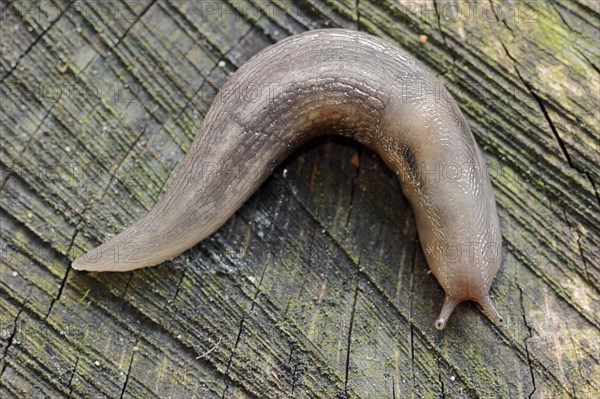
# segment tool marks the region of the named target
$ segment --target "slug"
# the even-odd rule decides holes
[[[156,265],[173,258],[211,234],[226,222],[284,159],[302,144],[321,134],[338,134],[352,138],[375,151],[399,178],[402,190],[414,212],[418,234],[428,265],[445,291],[445,300],[434,327],[443,330],[456,305],[465,300],[476,301],[496,325],[504,322],[489,296],[491,284],[500,266],[501,233],[492,187],[482,169],[486,163],[456,102],[444,86],[423,64],[401,49],[379,38],[362,32],[340,29],[312,30],[289,37],[262,50],[232,74],[217,95],[173,182],[151,211],[125,230],[73,262],[72,267],[77,270],[121,272]],[[133,256],[123,256],[128,247]]]

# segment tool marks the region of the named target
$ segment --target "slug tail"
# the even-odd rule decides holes
[[[202,189],[197,188],[201,184],[191,187],[185,187],[183,182],[176,183],[171,190],[167,191],[151,211],[120,233],[108,239],[103,243],[72,262],[72,267],[77,270],[123,272],[156,265],[176,257],[218,229],[231,215],[245,198],[249,190],[242,192],[233,191],[225,194],[223,189],[218,187],[217,182],[212,182]],[[198,178],[193,177],[191,185],[198,182]]]
[[[435,323],[435,327],[439,330],[443,330],[446,326],[448,320],[455,308],[458,302],[448,295],[446,295],[445,300],[438,318]]]
[[[487,295],[482,299],[477,301],[480,305],[486,314],[493,320],[496,325],[502,325],[504,322],[504,318],[500,315],[495,306],[489,295]]]
[[[72,262],[72,266],[75,270],[125,272],[144,267],[156,265],[166,260],[171,259],[186,249],[170,226],[174,225],[170,223],[159,224],[157,219],[150,217],[145,217],[117,235],[107,240],[102,244],[86,253]],[[180,230],[187,230],[183,224],[179,223]]]

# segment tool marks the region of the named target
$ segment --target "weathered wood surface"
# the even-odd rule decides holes
[[[436,398],[595,398],[600,396],[599,345],[600,214],[599,209],[600,3],[595,0],[538,2],[356,1],[230,1],[124,0],[112,2],[3,0],[0,36],[1,126],[0,398],[250,398]],[[393,175],[374,154],[355,143],[329,137],[310,144],[287,161],[219,232],[178,258],[158,267],[122,274],[88,274],[70,270],[70,260],[141,216],[153,205],[173,177],[214,96],[228,75],[262,48],[286,36],[309,29],[334,26],[365,30],[398,43],[432,68],[456,96],[487,159],[499,207],[505,244],[503,265],[491,290],[507,325],[496,328],[474,304],[461,304],[442,333],[432,327],[444,296],[424,261],[410,209]],[[424,46],[418,43],[419,34],[429,37]]]

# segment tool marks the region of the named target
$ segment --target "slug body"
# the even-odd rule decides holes
[[[73,262],[73,269],[94,271],[126,271],[159,264],[175,257],[214,232],[252,195],[278,164],[303,143],[321,134],[338,134],[352,138],[374,150],[399,177],[403,191],[414,211],[419,237],[429,266],[446,293],[446,299],[435,327],[443,329],[456,304],[467,299],[477,301],[494,322],[500,324],[502,320],[489,297],[491,283],[500,265],[501,233],[492,187],[483,172],[485,161],[455,101],[441,83],[418,61],[404,51],[378,38],[361,32],[339,29],[311,31],[285,39],[261,51],[235,72],[218,93],[174,181],[151,211],[124,231]],[[128,260],[115,257],[115,246],[131,248],[135,252]]]

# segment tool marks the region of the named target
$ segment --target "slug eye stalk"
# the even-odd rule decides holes
[[[445,329],[448,320],[454,310],[459,302],[455,300],[450,296],[446,295],[445,300],[440,313],[435,323],[435,327],[439,330]],[[480,300],[476,300],[480,305],[484,311],[492,320],[496,325],[501,325],[505,322],[503,318],[496,309],[489,295]]]
[[[458,303],[451,296],[446,295],[445,300],[438,318],[435,323],[435,327],[439,330],[443,330],[446,326],[448,320],[455,308]]]
[[[479,304],[487,315],[491,318],[494,323],[501,326],[504,322],[504,318],[500,315],[495,306],[489,295],[486,295],[484,298],[478,301]]]

